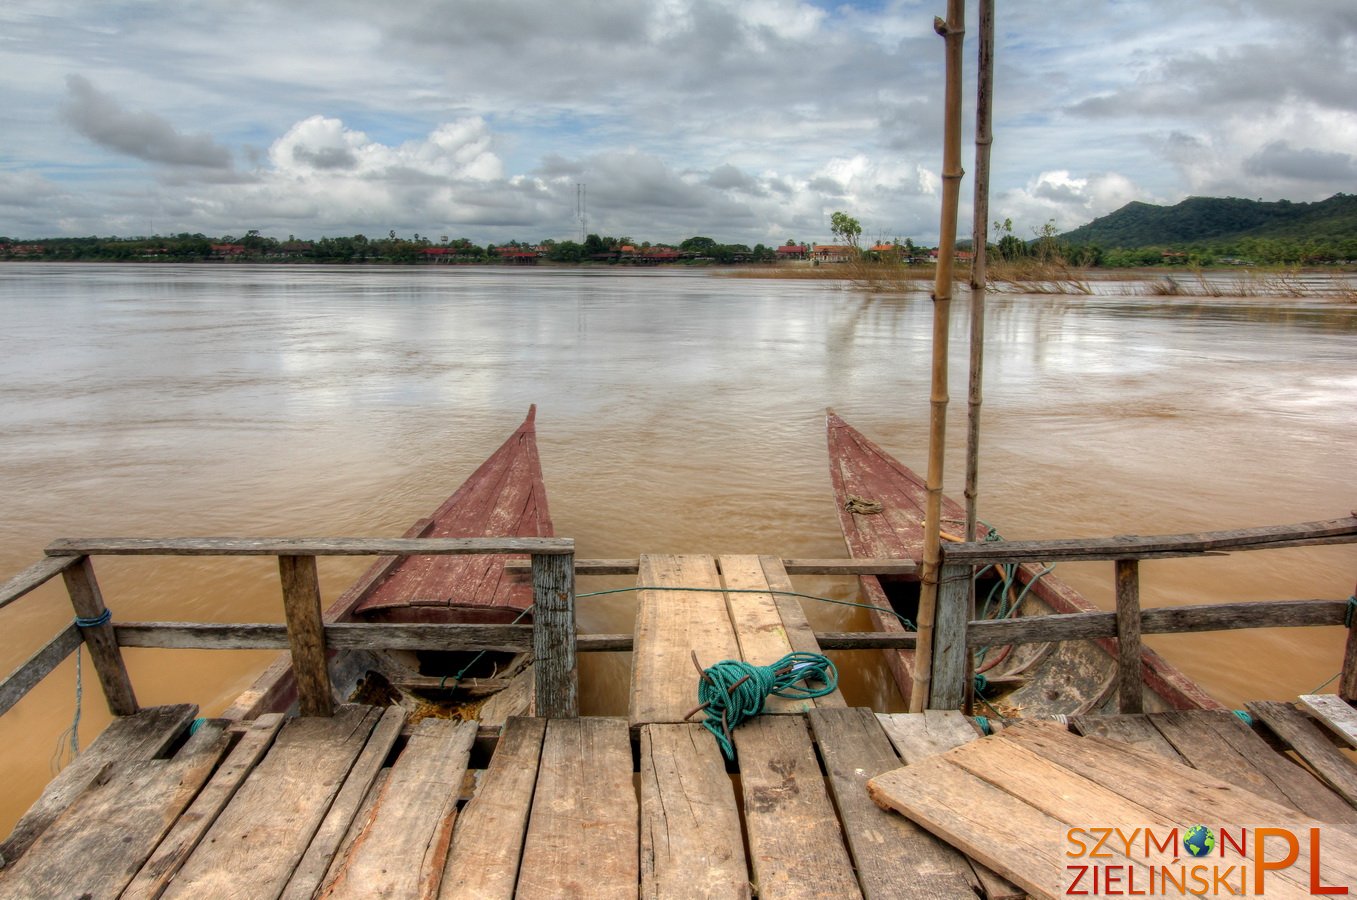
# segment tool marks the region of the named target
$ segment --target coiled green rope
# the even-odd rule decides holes
[[[726,758],[733,760],[735,756],[730,730],[762,712],[765,700],[771,695],[796,699],[811,699],[829,694],[837,688],[837,670],[832,661],[820,654],[794,651],[768,666],[760,666],[737,660],[723,660],[702,671],[698,687],[699,706],[689,716],[704,710],[707,715],[702,724],[714,735]],[[821,687],[811,687],[810,681],[820,681]]]

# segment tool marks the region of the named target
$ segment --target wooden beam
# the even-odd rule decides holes
[[[118,647],[113,628],[95,577],[92,564],[88,557],[82,557],[75,563],[61,571],[77,618],[90,624],[81,627],[83,639],[88,648],[111,713],[118,716],[132,715],[139,709],[126,667]]]
[[[75,563],[78,557],[70,557],[58,558],[48,557],[30,566],[0,585],[0,609],[39,587]]]
[[[1353,607],[1357,605],[1357,589],[1354,589],[1354,595],[1348,599],[1345,611],[1345,619],[1348,629],[1348,633],[1345,646],[1344,660],[1337,694],[1348,703],[1357,702],[1357,615],[1352,614]]]
[[[969,566],[945,565],[941,570],[933,640],[932,671],[929,696],[927,702],[927,709],[958,710],[965,701],[968,693],[967,676],[968,669],[967,624],[970,614],[970,589],[972,570]]]
[[[35,686],[81,645],[82,639],[79,628],[73,622],[0,682],[0,716],[8,711]]]
[[[532,625],[474,625],[406,624],[354,622],[326,624],[323,629],[326,647],[333,649],[381,649],[521,652],[532,648]],[[230,650],[249,649],[286,649],[290,647],[286,625],[266,623],[229,624],[225,623],[134,622],[116,624],[114,628],[120,645],[145,648]]]
[[[917,576],[918,566],[915,561],[908,559],[882,558],[875,559],[781,559],[781,563],[788,574],[894,575],[906,577]],[[577,576],[618,575],[633,575],[639,572],[639,559],[576,559],[575,572]],[[530,575],[531,567],[528,561],[510,560],[505,563],[505,571],[513,577],[526,577]]]
[[[1143,693],[1141,665],[1141,613],[1139,595],[1138,561],[1124,558],[1115,562],[1115,578],[1119,712],[1124,715],[1143,713]]]
[[[48,546],[45,552],[50,556],[91,555],[262,556],[474,555],[479,554],[523,553],[546,555],[573,555],[574,540],[562,538],[331,538],[219,538],[173,538],[165,539],[111,538],[60,539]]]
[[[535,714],[540,717],[572,718],[578,716],[578,674],[576,648],[574,565],[573,555],[534,555],[532,559],[534,594],[533,644],[535,683]]]
[[[1234,552],[1326,543],[1332,538],[1341,543],[1357,542],[1357,517],[1349,517],[1304,523],[1222,531],[1153,536],[1124,536],[1084,539],[950,543],[943,547],[943,558],[949,562],[976,565],[1025,561],[1049,561],[1140,559],[1192,556],[1212,551]]]
[[[334,713],[326,657],[320,592],[315,556],[278,556],[292,665],[297,683],[299,711],[302,716],[330,716]]]

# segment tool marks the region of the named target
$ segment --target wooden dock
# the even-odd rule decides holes
[[[408,722],[405,711],[343,704],[330,716],[197,720],[192,705],[145,709],[119,718],[55,780],[1,847],[0,897],[738,897],[999,898],[1065,895],[1071,875],[1065,850],[1069,829],[1136,824],[1165,831],[1199,824],[1322,830],[1323,857],[1303,845],[1293,866],[1267,872],[1267,896],[1309,896],[1311,861],[1322,885],[1357,885],[1357,769],[1340,748],[1357,746],[1353,709],[1338,698],[1304,698],[1304,704],[1252,703],[1252,724],[1218,710],[1021,723],[984,738],[973,720],[951,711],[888,715],[848,706],[837,692],[811,701],[780,701],[734,731],[737,760],[725,761],[711,732],[685,717],[696,703],[695,651],[704,666],[729,657],[765,665],[793,650],[818,649],[798,605],[775,593],[791,584],[780,559],[754,556],[648,556],[640,558],[640,585],[688,589],[642,591],[637,606],[629,717],[512,718],[501,730],[435,718]],[[1161,860],[1122,854],[1113,859],[1144,886]]]

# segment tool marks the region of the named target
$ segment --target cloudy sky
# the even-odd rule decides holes
[[[6,0],[0,12],[0,235],[23,237],[194,232],[308,237],[360,233],[468,237],[477,242],[578,238],[577,185],[586,184],[588,231],[667,243],[697,234],[747,244],[828,239],[829,213],[843,209],[861,220],[865,238],[938,239],[943,43],[931,27],[945,0],[837,3],[802,0],[443,0],[378,4],[348,0]],[[1357,7],[1353,0],[999,0],[992,218],[1010,217],[1024,238],[1049,219],[1065,231],[1135,200],[1170,204],[1192,194],[1306,201],[1357,190]],[[969,8],[967,124],[974,120],[974,2]],[[970,127],[963,155],[973,169]]]

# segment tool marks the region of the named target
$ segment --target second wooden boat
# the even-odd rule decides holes
[[[840,521],[850,555],[855,558],[902,558],[922,563],[926,481],[830,410],[826,418],[831,475]],[[1114,640],[1092,640],[988,648],[976,661],[976,671],[984,675],[995,705],[1008,715],[1071,715],[1111,710],[1116,700],[1116,645]],[[1014,571],[1007,587],[995,587],[1001,575],[991,570],[980,577],[976,590],[978,615],[1000,617],[1085,612],[1097,607],[1044,567],[1025,563]],[[1144,648],[1142,659],[1145,711],[1222,707],[1197,684],[1152,649]],[[919,585],[917,578],[862,576],[862,592],[877,630],[906,632],[902,618],[913,621],[918,611]],[[908,696],[913,677],[913,651],[883,651],[903,696]],[[944,540],[961,540],[965,530],[964,509],[944,496],[942,515]],[[981,526],[973,540],[985,540],[989,530]]]
[[[532,696],[531,654],[386,651],[380,653],[354,651],[331,654],[329,667],[336,698],[385,705],[397,703],[418,709],[421,714],[475,718],[493,724],[529,708]],[[324,612],[326,623],[357,621],[420,623],[528,623],[533,589],[528,581],[510,579],[504,568],[513,555],[440,556],[381,557]],[[404,538],[549,537],[554,535],[536,442],[535,405],[522,423],[429,517],[418,520],[404,533]],[[296,686],[287,654],[279,658],[224,714],[228,718],[251,719],[264,712],[288,710],[296,700]]]

